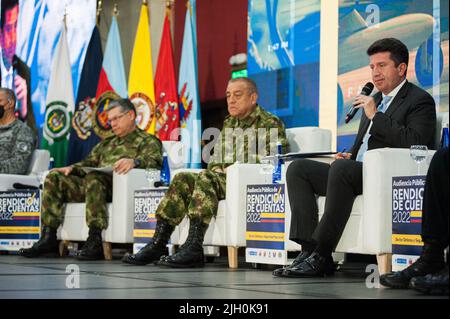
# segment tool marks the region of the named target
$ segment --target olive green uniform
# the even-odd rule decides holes
[[[201,219],[206,225],[216,215],[219,201],[226,198],[226,168],[238,160],[244,163],[259,163],[258,154],[249,151],[249,146],[257,146],[259,140],[258,129],[266,129],[265,138],[264,155],[269,154],[270,150],[276,151],[276,143],[281,142],[284,153],[287,148],[287,143],[284,124],[279,118],[269,113],[258,105],[252,113],[244,119],[239,120],[230,116],[226,117],[218,144],[214,149],[214,153],[207,169],[199,173],[185,172],[178,173],[173,179],[166,194],[157,209],[156,218],[165,220],[174,226],[178,225],[187,214],[190,219]],[[233,146],[231,152],[226,153],[230,147],[225,136],[227,130],[239,129],[235,133],[231,142]],[[244,130],[251,129],[257,134],[245,136],[243,143],[237,143],[237,138],[242,137],[240,129]],[[270,141],[270,128],[277,129],[275,137]]]
[[[42,221],[44,226],[56,228],[61,224],[63,217],[63,206],[65,202],[86,202],[86,221],[88,226],[102,229],[106,229],[108,225],[106,206],[107,202],[112,200],[112,175],[96,172],[85,173],[81,167],[110,167],[119,160],[125,158],[141,160],[139,168],[151,168],[160,169],[162,165],[162,144],[159,139],[137,128],[133,132],[122,138],[115,136],[109,137],[97,144],[85,159],[73,165],[73,169],[70,175],[66,176],[61,173],[53,171],[48,174],[45,180],[42,201]]]

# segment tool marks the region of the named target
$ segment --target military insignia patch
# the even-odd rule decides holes
[[[89,97],[79,103],[78,110],[74,114],[72,121],[72,126],[75,131],[80,139],[85,140],[91,135],[91,130],[93,126],[92,121],[93,115],[92,117],[94,106],[95,108],[94,102],[95,100]]]
[[[121,97],[113,91],[106,91],[100,96],[95,104],[94,110],[92,113],[92,123],[94,131],[101,139],[103,139],[113,135],[113,133],[109,124],[106,111],[108,107],[111,100],[119,99]]]
[[[60,101],[53,101],[47,105],[44,124],[45,123],[43,132],[45,137],[50,145],[51,145],[55,142],[63,140],[67,137],[70,126],[70,119],[72,114],[68,110],[66,102]]]
[[[17,149],[21,152],[27,152],[29,150],[29,146],[25,143],[23,142],[19,142],[17,145]]]
[[[136,109],[137,116],[136,121],[137,126],[144,131],[148,131],[152,123],[155,116],[155,107],[149,97],[143,93],[138,92],[133,94],[130,98]]]

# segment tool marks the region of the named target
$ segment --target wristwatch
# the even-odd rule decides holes
[[[141,164],[141,160],[139,159],[134,159],[134,166],[135,168],[139,168]]]

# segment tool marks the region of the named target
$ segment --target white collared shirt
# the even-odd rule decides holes
[[[2,51],[0,47],[0,61],[1,83],[1,87],[12,89],[14,90],[13,85],[14,84],[13,77],[13,73],[14,71],[12,65],[8,70],[4,64],[2,56]]]
[[[400,90],[406,82],[406,76],[405,79],[395,88],[388,94],[387,95],[388,96],[392,97],[391,98],[387,104],[386,106],[385,113],[389,107],[396,96]],[[368,131],[369,132],[373,123],[371,119],[370,122],[370,124],[366,132],[366,135]],[[382,92],[382,100],[386,97],[385,93],[384,95]]]

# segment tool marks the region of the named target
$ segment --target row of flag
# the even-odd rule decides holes
[[[112,99],[129,97],[137,109],[137,126],[163,140],[181,140],[185,145],[185,159],[186,167],[197,168],[201,167],[201,153],[200,146],[201,126],[198,87],[195,15],[196,0],[190,0],[187,7],[181,59],[179,73],[178,88],[176,82],[168,9],[165,17],[155,78],[153,80],[153,72],[148,10],[147,4],[142,4],[131,61],[129,78],[127,86],[117,19],[113,16],[103,56],[99,31],[95,25],[88,47],[81,75],[78,93],[75,102],[74,98],[66,30],[64,24],[54,55],[46,102],[46,110],[41,147],[49,150],[55,162],[55,167],[69,165],[82,160],[100,140],[112,134],[107,120],[106,109]]]

